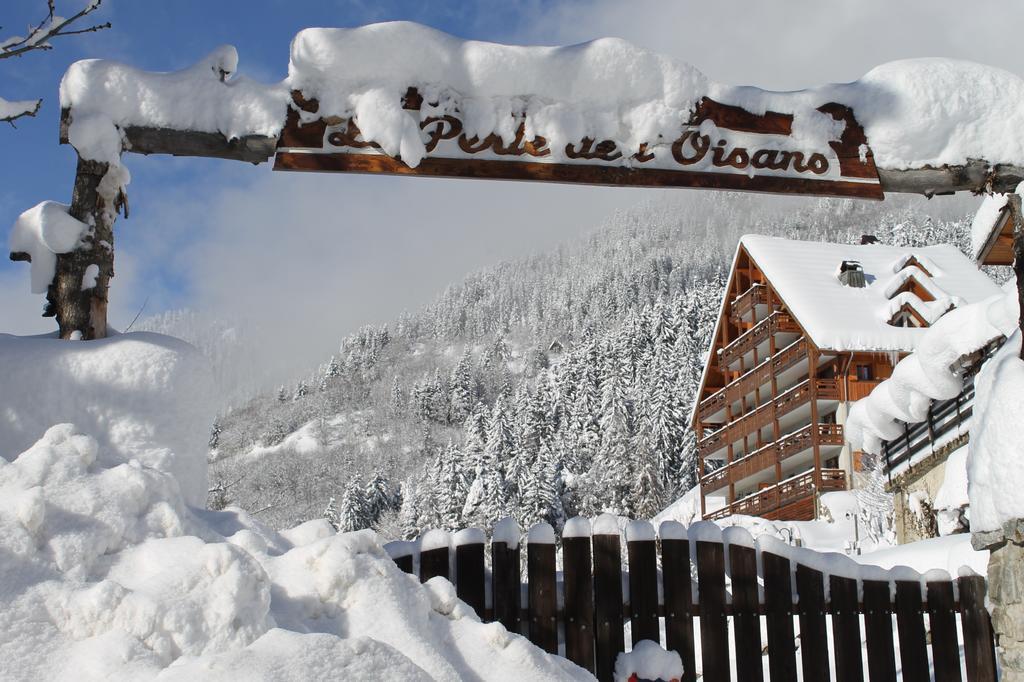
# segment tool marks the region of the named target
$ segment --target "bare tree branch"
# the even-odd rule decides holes
[[[9,102],[0,98],[0,123],[5,122],[15,127],[14,121],[20,118],[28,116],[33,118],[38,112],[42,103],[42,99],[26,102],[27,103]]]
[[[97,10],[101,6],[102,0],[91,0],[81,11],[67,19],[61,19],[55,23],[55,4],[55,0],[47,0],[48,13],[44,19],[30,29],[29,33],[26,37],[0,44],[0,59],[20,56],[30,51],[54,49],[47,41],[57,37],[100,31],[111,27],[110,22],[94,25],[88,28],[72,30],[67,28],[75,22]]]

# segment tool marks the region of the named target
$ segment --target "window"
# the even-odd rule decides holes
[[[861,381],[870,381],[874,379],[873,373],[873,369],[871,365],[857,365],[857,379]]]

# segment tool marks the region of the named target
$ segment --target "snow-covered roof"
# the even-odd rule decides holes
[[[888,322],[904,304],[908,304],[930,324],[951,308],[980,301],[1000,293],[999,287],[953,246],[941,245],[913,248],[878,244],[856,245],[801,241],[747,234],[739,243],[764,273],[791,313],[816,345],[822,350],[911,351],[917,347],[923,333],[921,328],[892,326]],[[856,261],[863,268],[866,286],[859,288],[842,284],[837,276],[843,261]],[[911,278],[936,300],[924,301],[914,292],[900,289]]]
[[[971,230],[971,241],[972,255],[976,260],[980,259],[990,242],[995,238],[996,234],[1001,228],[1008,215],[1008,194],[992,194],[985,197],[972,221]]]

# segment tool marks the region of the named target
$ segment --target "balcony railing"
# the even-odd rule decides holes
[[[767,289],[763,284],[755,283],[746,291],[732,301],[730,308],[730,319],[735,323],[739,323],[745,316],[753,311],[757,305],[767,305]]]
[[[733,514],[742,514],[754,516],[765,516],[785,506],[813,496],[817,492],[826,492],[847,489],[845,471],[841,469],[821,469],[821,487],[816,487],[814,481],[814,470],[808,471],[738,500],[723,508],[707,514],[704,518],[713,520],[723,518]]]
[[[758,472],[774,466],[776,461],[783,461],[813,446],[814,437],[816,433],[820,445],[843,445],[844,441],[842,425],[821,423],[806,426],[758,449],[704,476],[700,480],[702,491],[706,494],[722,488],[730,483],[735,483]]]
[[[777,374],[807,358],[807,344],[805,340],[800,339],[761,363],[701,402],[697,414],[699,419],[705,419],[721,410],[728,404],[736,402],[759,387],[769,382],[773,374]]]
[[[717,451],[729,443],[734,442],[772,422],[774,416],[781,417],[809,401],[811,396],[811,380],[806,380],[778,396],[774,401],[769,401],[699,441],[698,446],[698,456],[705,457]],[[838,382],[834,379],[815,379],[815,389],[820,399],[837,400],[840,393]]]
[[[776,333],[780,332],[799,333],[800,329],[791,316],[781,311],[773,313],[742,334],[720,351],[718,361],[721,369],[726,370],[731,364]]]

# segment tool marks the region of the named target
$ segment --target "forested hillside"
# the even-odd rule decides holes
[[[964,215],[925,215],[920,209],[949,208],[900,198],[879,204],[838,200],[783,200],[736,194],[693,193],[615,214],[586,239],[553,252],[490,267],[450,286],[429,306],[385,326],[362,329],[341,341],[338,353],[306,377],[269,395],[260,395],[221,416],[211,434],[211,506],[239,505],[276,527],[324,515],[342,529],[374,526],[390,537],[408,536],[425,527],[460,528],[512,515],[525,525],[543,518],[557,527],[569,516],[611,511],[627,516],[649,517],[693,484],[695,477],[694,437],[686,424],[732,254],[740,234],[754,232],[814,240],[859,241],[861,234],[874,234],[884,243],[909,245],[950,241],[966,249],[969,206],[958,204]],[[143,322],[143,327],[175,332],[172,319]],[[254,371],[235,362],[226,374]]]

